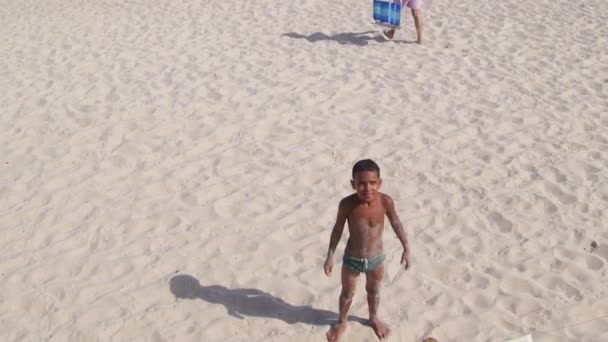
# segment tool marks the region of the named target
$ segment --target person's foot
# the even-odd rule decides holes
[[[390,334],[390,330],[386,324],[377,319],[370,319],[370,325],[374,331],[379,340],[383,340],[385,338]]]
[[[417,38],[416,42],[417,44],[421,44],[422,42],[422,38]]]
[[[346,324],[344,321],[343,323],[339,323],[335,325],[326,333],[327,341],[330,342],[337,342],[343,334],[346,328]]]
[[[382,31],[383,37],[387,40],[392,40],[394,38],[395,30],[396,29],[390,29],[388,30],[384,30]]]

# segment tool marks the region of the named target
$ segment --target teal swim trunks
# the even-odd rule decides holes
[[[365,258],[361,259],[352,257],[344,253],[343,260],[343,265],[356,272],[366,272],[371,271],[375,269],[382,264],[385,258],[385,254],[381,252],[378,256],[371,258]]]

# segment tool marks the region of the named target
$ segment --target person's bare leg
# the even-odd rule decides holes
[[[417,38],[416,42],[419,44],[423,43],[422,42],[422,17],[420,13],[420,9],[412,9],[411,11],[414,19],[417,36]]]
[[[379,305],[381,281],[382,281],[384,270],[384,265],[380,265],[379,267],[372,271],[366,273],[366,287],[369,310],[369,318],[370,324],[376,335],[381,340],[388,336],[390,332],[390,330],[387,325],[378,319],[377,314]]]
[[[326,335],[328,341],[333,342],[338,341],[343,334],[346,328],[348,314],[355,291],[357,277],[359,273],[351,270],[343,266],[341,273],[342,288],[339,300],[339,322],[329,330]]]

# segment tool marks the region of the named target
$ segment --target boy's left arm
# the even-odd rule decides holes
[[[409,245],[406,232],[404,227],[401,222],[397,214],[394,206],[394,202],[390,196],[384,195],[383,199],[386,210],[386,214],[393,229],[401,243],[403,247],[403,252],[401,260],[401,264],[405,264],[405,270],[409,269],[410,265],[410,252]]]

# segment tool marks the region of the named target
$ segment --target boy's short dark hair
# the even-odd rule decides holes
[[[380,176],[380,169],[379,167],[373,160],[369,159],[365,159],[359,161],[354,164],[352,171],[352,176],[354,180],[354,178],[356,173],[368,171],[371,172],[376,172],[379,178]]]

